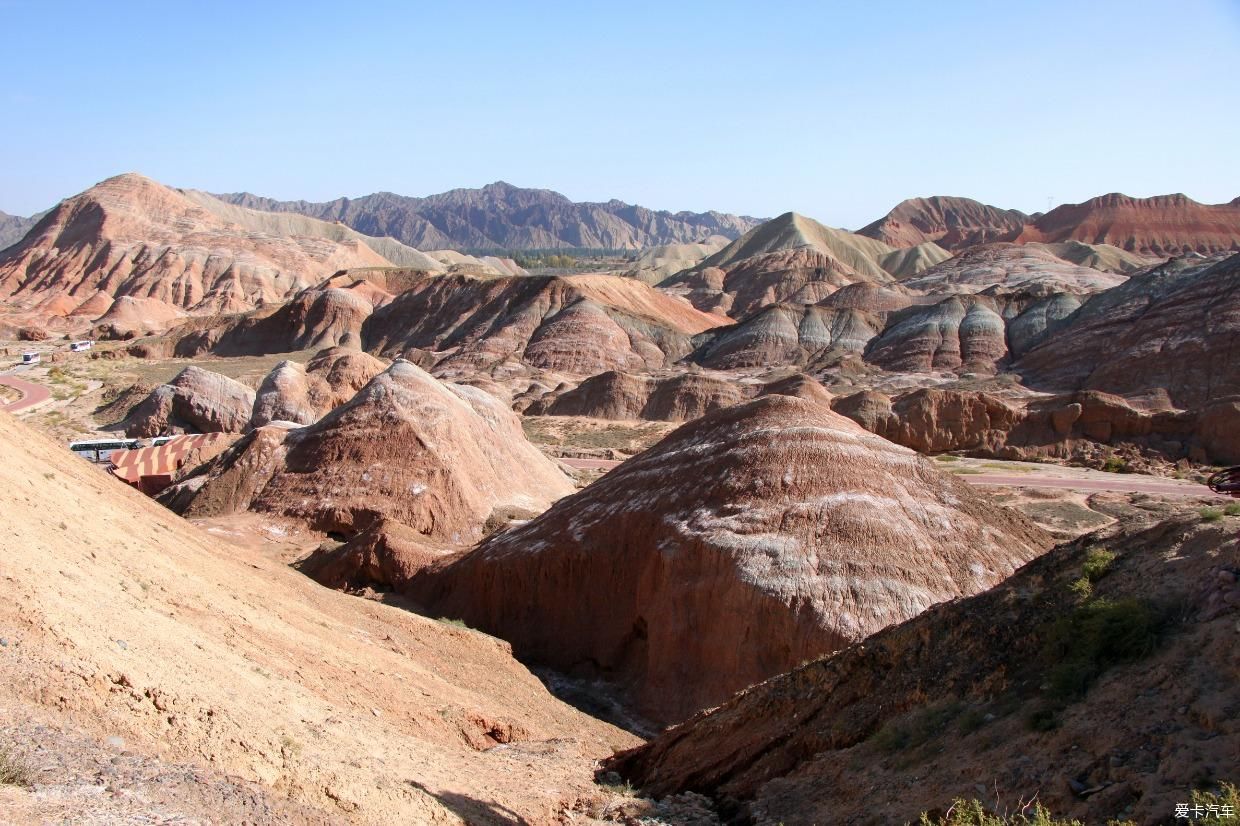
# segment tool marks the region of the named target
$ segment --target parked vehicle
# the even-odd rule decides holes
[[[93,439],[70,442],[69,449],[76,454],[85,459],[94,463],[107,463],[114,451],[132,449],[140,446],[141,441],[137,439],[119,438]]]

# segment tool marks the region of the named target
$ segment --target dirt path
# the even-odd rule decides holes
[[[43,386],[8,375],[0,375],[0,384],[10,387],[22,393],[22,398],[2,406],[0,408],[11,413],[15,413],[42,403],[50,398],[50,392]]]

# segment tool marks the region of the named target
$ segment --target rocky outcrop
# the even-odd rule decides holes
[[[877,391],[865,391],[834,400],[832,409],[880,436],[923,453],[963,452],[971,455],[1006,459],[1075,458],[1100,445],[1113,449],[1132,448],[1157,454],[1175,462],[1182,459],[1219,464],[1240,462],[1240,405],[1233,397],[1194,411],[1148,411],[1135,408],[1120,397],[1092,391],[1021,401],[1006,400],[991,393],[925,388],[891,397]]]
[[[83,305],[84,312],[74,310],[74,315],[89,317],[90,304],[99,305],[107,300],[107,308],[93,323],[91,338],[127,340],[144,335],[162,332],[176,326],[187,317],[187,312],[159,299],[128,296],[121,296],[113,301],[102,292],[98,292]]]
[[[261,312],[226,320],[220,324],[193,331],[180,338],[175,345],[175,354],[180,357],[191,358],[208,352],[225,356],[256,355],[291,352],[340,346],[357,350],[362,344],[361,333],[364,323],[376,308],[363,291],[337,287],[304,289],[290,301],[269,312]]]
[[[281,362],[264,378],[257,391],[250,424],[254,427],[261,427],[277,421],[303,425],[312,423],[320,417],[321,413],[310,399],[309,382],[305,365],[294,361],[286,360]]]
[[[529,415],[578,416],[619,420],[688,421],[745,399],[752,395],[752,388],[746,388],[725,375],[715,375],[697,372],[664,376],[640,376],[610,371],[586,379],[577,387],[544,395],[524,410]]]
[[[1092,298],[1019,359],[1014,368],[1031,386],[1049,390],[1092,389],[1133,398],[1166,397],[1173,406],[1193,409],[1236,392],[1240,379],[1240,254],[1214,263],[1200,259],[1179,259],[1132,277],[1129,282]]]
[[[822,306],[775,304],[763,308],[740,323],[706,332],[695,340],[699,344],[688,359],[704,366],[720,370],[771,365],[807,365],[825,351],[849,351],[861,353],[883,328],[883,318],[860,310],[831,308]]]
[[[698,418],[536,519],[489,539],[464,557],[416,576],[407,592],[434,613],[452,616],[511,641],[517,656],[561,670],[615,682],[642,714],[663,722],[678,720],[810,657],[841,648],[935,603],[988,588],[1046,547],[1047,537],[1015,514],[989,504],[912,452],[867,433],[814,401],[783,395],[769,395]]]
[[[319,530],[353,536],[385,516],[426,536],[454,543],[469,543],[482,537],[487,520],[507,512],[534,515],[574,487],[558,467],[525,440],[517,416],[491,396],[476,388],[441,383],[410,363],[399,360],[365,386],[352,399],[311,426],[290,430],[274,426],[262,427],[166,495],[179,510],[190,515],[224,513],[246,509],[277,513],[305,520]]]
[[[894,247],[906,248],[932,242],[945,249],[956,252],[976,245],[1011,239],[1020,233],[1031,217],[1019,211],[999,209],[968,198],[944,196],[904,200],[882,218],[859,230],[858,234],[876,239]]]
[[[380,518],[348,541],[334,548],[327,542],[296,565],[300,571],[325,586],[345,590],[353,590],[369,587],[400,590],[405,589],[417,573],[451,555],[453,550],[429,539],[426,535],[391,519]]]
[[[700,213],[655,211],[614,200],[603,203],[576,203],[553,191],[515,187],[501,181],[478,189],[459,189],[423,198],[382,193],[321,203],[278,201],[245,193],[215,196],[228,202],[260,210],[297,213],[328,221],[339,221],[370,236],[389,236],[418,249],[509,249],[596,248],[635,250],[662,244],[699,243],[717,234],[733,239],[759,223],[758,219],[713,212]]]
[[[927,293],[974,293],[998,286],[1009,289],[1040,285],[1056,292],[1083,294],[1096,292],[1116,286],[1125,280],[1124,276],[1083,267],[1058,258],[1043,248],[1003,243],[976,247],[929,268],[912,278],[901,281],[906,288]]]
[[[917,306],[893,315],[882,334],[870,342],[865,354],[866,360],[889,371],[922,372],[953,370],[992,373],[998,364],[1007,358],[1006,325],[1000,307],[994,299],[984,296],[958,295],[929,306]]]
[[[1059,818],[1098,824],[1120,815],[1137,823],[1160,823],[1185,799],[1204,765],[1228,765],[1239,734],[1232,681],[1216,676],[1235,672],[1234,640],[1240,605],[1234,524],[1202,522],[1195,501],[1181,507],[1146,503],[1142,509],[1111,506],[1121,523],[1041,556],[989,591],[941,605],[849,648],[758,685],[604,765],[652,796],[691,790],[708,796],[742,823],[911,823],[924,811],[938,817],[957,799],[983,799],[988,810],[1015,810],[1035,798]],[[1081,594],[1081,580],[1092,581],[1089,597]]]
[[[341,347],[334,347],[320,351],[306,364],[287,360],[280,363],[265,377],[258,390],[251,419],[251,427],[260,427],[279,421],[309,425],[350,399],[385,368],[385,363],[366,353]]]
[[[1117,193],[1111,193],[1077,204],[1064,204],[1040,216],[1024,229],[1015,241],[1052,243],[1076,240],[1091,244],[1105,244],[1146,256],[1165,257],[1190,253],[1209,254],[1240,251],[1240,205],[1237,201],[1214,205],[1201,204],[1181,194],[1136,198]]]
[[[700,312],[682,300],[664,294],[636,280],[615,276],[528,277],[483,279],[452,275],[423,277],[368,318],[361,331],[365,349],[394,357],[412,349],[439,354],[437,373],[448,376],[474,374],[521,364],[571,375],[590,375],[609,370],[640,370],[661,368],[691,352],[691,336],[726,322],[725,318]]]
[[[127,436],[140,438],[184,432],[195,433],[242,433],[248,426],[255,399],[254,390],[231,378],[191,365],[181,371],[172,381],[158,387],[134,409],[124,423]]]
[[[725,312],[738,321],[772,302],[817,303],[840,287],[860,282],[885,283],[893,281],[893,276],[881,267],[879,260],[894,250],[886,244],[842,230],[832,229],[796,213],[787,213],[757,227],[694,267],[662,282],[660,288],[686,297],[699,309]]]

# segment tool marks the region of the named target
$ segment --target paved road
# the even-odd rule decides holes
[[[979,485],[1066,489],[1091,492],[1098,491],[1194,496],[1216,496],[1206,485],[1184,482],[1161,481],[1151,477],[1093,479],[1062,478],[1029,474],[1006,475],[994,474],[967,474],[959,477],[970,484]]]
[[[23,394],[21,399],[2,406],[0,408],[11,413],[20,411],[41,403],[50,398],[50,392],[43,386],[8,375],[0,375],[0,384],[14,388]]]
[[[1194,483],[1165,481],[1152,477],[1115,475],[1111,478],[1068,478],[1039,475],[1035,473],[1010,475],[983,473],[979,474],[959,474],[958,478],[972,485],[987,486],[1008,486],[1026,488],[1049,488],[1096,492],[1100,491],[1192,496],[1216,496],[1206,486]],[[620,461],[588,458],[562,458],[562,462],[573,468],[599,470],[609,470],[619,465]]]

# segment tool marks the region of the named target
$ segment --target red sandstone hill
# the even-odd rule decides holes
[[[572,375],[589,375],[612,369],[645,371],[670,364],[692,351],[692,336],[727,322],[726,317],[699,311],[684,300],[659,291],[635,279],[606,275],[480,277],[466,274],[383,269],[346,271],[317,287],[302,292],[274,312],[256,313],[185,333],[175,344],[176,355],[191,356],[209,351],[221,355],[273,353],[344,344],[393,358],[406,354],[436,368],[437,375],[466,377],[524,367],[557,371]]]
[[[950,251],[957,252],[976,245],[1011,239],[1021,232],[1031,217],[1017,210],[1003,210],[968,198],[944,196],[904,200],[882,218],[859,230],[858,234],[873,238],[895,247],[911,247],[930,242]]]
[[[719,702],[738,689],[857,640],[941,601],[988,588],[1046,547],[1047,536],[1014,513],[988,504],[965,485],[911,452],[866,432],[817,401],[774,394],[719,410],[683,426],[656,445],[531,521],[489,539],[453,563],[421,572],[404,590],[433,613],[452,616],[508,640],[522,660],[616,683],[643,715],[667,723]]]
[[[1120,519],[1118,525],[1056,548],[985,593],[940,605],[848,648],[751,688],[605,765],[656,796],[692,790],[709,796],[736,821],[770,824],[913,823],[921,812],[944,813],[954,798],[981,799],[991,811],[1014,812],[1033,799],[1072,822],[1103,823],[1117,817],[1143,824],[1172,823],[1175,803],[1187,801],[1191,790],[1234,777],[1240,732],[1235,685],[1240,673],[1235,646],[1240,616],[1240,557],[1235,522],[1206,522],[1197,514],[1201,503],[1129,505],[1098,503]]]
[[[1013,367],[1031,386],[1051,390],[1093,389],[1130,397],[1161,398],[1180,408],[1197,407],[1238,393],[1240,381],[1240,254],[1216,262],[1198,258],[1177,259],[1132,277],[1127,283],[1095,296],[1053,328],[1053,333],[1027,352]]]
[[[303,217],[270,215],[232,206],[194,192],[173,189],[136,174],[125,174],[106,180],[54,207],[18,244],[0,252],[0,295],[12,310],[29,309],[53,295],[68,295],[79,304],[96,299],[100,292],[112,298],[128,297],[153,301],[199,314],[243,311],[282,300],[346,267],[419,261],[437,269],[440,264],[390,239],[369,238],[343,227]]]
[[[1203,205],[1179,193],[1139,199],[1113,192],[1081,203],[1062,205],[1044,214],[1030,217],[1014,210],[1000,210],[969,199],[937,196],[904,201],[883,217],[858,232],[895,247],[910,247],[931,241],[954,252],[997,241],[1057,243],[1074,242],[1101,246],[1097,260],[1116,257],[1113,248],[1148,257],[1165,257],[1192,252],[1204,254],[1240,250],[1240,199],[1225,204]],[[1129,270],[1131,262],[1120,262],[1119,270]],[[1068,251],[1075,258],[1081,251]]]
[[[537,513],[574,488],[566,476],[524,438],[518,417],[495,398],[476,388],[439,382],[411,363],[399,360],[369,382],[351,400],[310,426],[296,429],[271,425],[254,430],[234,446],[164,495],[171,506],[189,515],[212,515],[249,509],[297,517],[324,531],[353,535],[386,516],[434,539],[467,544],[482,538],[488,520]]]
[[[1092,244],[1106,244],[1142,254],[1163,257],[1193,252],[1204,254],[1240,250],[1240,202],[1214,205],[1201,204],[1181,194],[1141,198],[1112,193],[1077,204],[1062,205],[1037,218],[1014,239],[1018,242],[1057,242],[1074,240]]]

